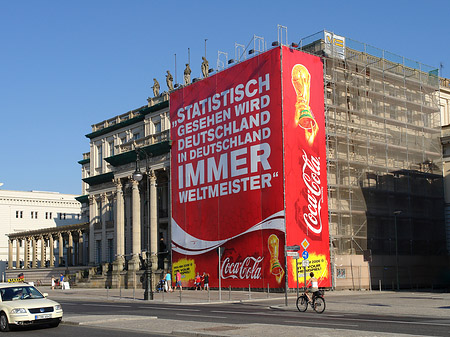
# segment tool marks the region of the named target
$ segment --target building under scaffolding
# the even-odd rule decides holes
[[[346,288],[377,287],[388,288],[411,287],[430,287],[432,280],[438,281],[446,260],[444,217],[444,203],[440,133],[439,82],[437,70],[376,48],[326,32],[321,32],[300,41],[300,50],[323,56],[325,75],[325,108],[326,120],[330,234],[335,266],[334,271],[335,285]]]

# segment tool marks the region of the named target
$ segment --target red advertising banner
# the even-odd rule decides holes
[[[196,274],[209,273],[209,285],[218,286],[219,270],[219,246],[224,249],[220,259],[220,274],[222,286],[271,288],[284,287],[285,263],[284,255],[285,233],[283,186],[283,156],[281,100],[280,49],[276,48],[247,60],[219,73],[171,93],[170,108],[172,148],[171,157],[172,216],[171,220],[173,272],[181,271],[183,286],[193,286]]]
[[[314,272],[314,276],[319,280],[319,287],[331,287],[329,243],[328,212],[326,169],[326,138],[325,131],[323,65],[322,61],[319,57],[282,47],[282,70],[284,143],[285,185],[286,246],[300,245],[300,259],[287,258],[289,287],[295,287],[297,283],[296,261],[300,267],[305,259],[309,261],[306,270],[308,283],[310,272]],[[303,287],[304,279],[304,270],[302,266],[300,272],[299,284]]]

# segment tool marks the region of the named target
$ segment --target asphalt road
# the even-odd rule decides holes
[[[184,321],[186,329],[198,322],[219,323],[222,327],[222,333],[227,335],[237,329],[245,336],[245,330],[241,330],[242,326],[253,324],[285,327],[293,327],[300,331],[305,328],[323,328],[353,331],[358,335],[369,335],[361,332],[385,333],[406,334],[420,336],[450,336],[450,317],[430,317],[376,314],[362,314],[341,312],[338,308],[328,309],[322,314],[318,314],[309,309],[304,314],[297,311],[282,309],[282,300],[263,301],[239,303],[202,304],[188,305],[156,303],[149,303],[141,301],[120,303],[112,302],[70,299],[58,300],[63,306],[65,317],[84,316],[96,317],[91,324],[105,328],[112,328],[110,317],[115,317],[114,321],[119,324],[121,330],[129,327],[133,332],[138,325],[131,320],[139,318],[143,331],[149,332],[153,331],[151,322],[157,319],[158,321],[167,320],[168,324],[172,321]],[[65,336],[74,336],[79,334],[74,330],[73,332],[64,332]],[[220,327],[217,327],[217,331],[210,331],[214,334],[220,332]],[[150,324],[146,331],[144,322]],[[63,322],[62,330],[67,328]],[[124,322],[120,322],[122,316]],[[264,327],[262,333],[264,336]]]

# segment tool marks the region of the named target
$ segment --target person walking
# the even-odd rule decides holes
[[[55,278],[52,274],[51,281],[51,289],[54,290],[55,286]]]
[[[64,276],[61,272],[60,277],[60,284],[62,291],[64,288]]]
[[[172,291],[172,286],[171,273],[167,271],[165,277],[165,284],[166,292],[169,291],[167,292],[172,292],[173,290]]]
[[[209,274],[205,272],[203,274],[203,282],[204,284],[203,289],[205,290],[209,290]]]
[[[181,273],[178,271],[177,270],[176,277],[176,282],[174,290],[176,290],[178,286],[181,292],[182,290],[181,277]]]
[[[199,273],[197,271],[197,274],[195,278],[195,289],[197,292],[197,288],[199,290],[202,290],[201,285],[201,278]]]

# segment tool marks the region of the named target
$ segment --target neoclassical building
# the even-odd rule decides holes
[[[0,190],[0,218],[2,225],[0,229],[0,266],[2,273],[5,269],[7,261],[10,269],[65,265],[64,255],[67,254],[67,248],[63,242],[69,242],[68,233],[83,231],[82,223],[88,220],[87,213],[84,218],[81,213],[81,205],[76,199],[76,195],[37,191],[18,191]],[[76,225],[77,229],[63,230],[61,229]],[[55,255],[51,247],[57,247]],[[62,238],[57,237],[61,234]]]
[[[92,132],[86,135],[90,142],[90,152],[83,155],[83,159],[79,162],[82,166],[83,186],[84,195],[77,199],[83,203],[83,210],[89,212],[88,265],[112,263],[114,271],[119,272],[125,269],[136,273],[142,266],[141,260],[144,251],[150,251],[152,255],[153,269],[163,269],[166,260],[166,267],[169,260],[170,240],[169,222],[170,214],[169,199],[170,177],[169,102],[167,93],[149,100],[148,105],[102,122],[92,126]],[[137,172],[141,172],[140,181],[133,175]]]

